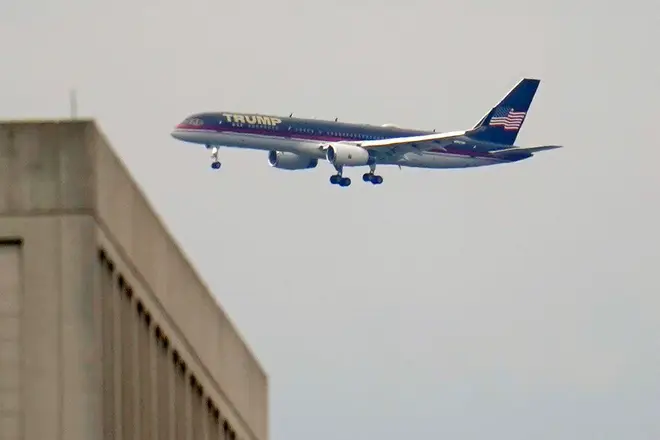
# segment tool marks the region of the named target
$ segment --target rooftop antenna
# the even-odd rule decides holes
[[[74,89],[70,90],[70,113],[71,119],[76,119],[77,117],[77,100],[76,91],[77,90]]]

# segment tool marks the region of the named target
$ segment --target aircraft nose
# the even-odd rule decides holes
[[[174,128],[170,134],[172,137],[178,140],[182,140],[182,136],[183,134],[181,130],[179,128],[180,124]]]

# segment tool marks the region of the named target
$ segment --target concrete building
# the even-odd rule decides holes
[[[266,374],[171,237],[93,121],[0,122],[0,440],[211,440],[268,440],[268,387]]]

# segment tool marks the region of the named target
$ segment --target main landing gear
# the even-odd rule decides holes
[[[364,183],[365,182],[371,182],[372,184],[377,185],[382,184],[383,180],[382,176],[380,176],[376,175],[371,172],[367,173],[366,173],[362,175]]]
[[[221,165],[221,164],[218,159],[218,155],[219,149],[217,146],[206,145],[206,148],[211,150],[211,157],[212,161],[211,168],[215,170],[216,170],[220,169]]]
[[[334,166],[337,171],[337,174],[330,176],[330,183],[334,185],[338,185],[342,187],[348,187],[351,183],[351,179],[347,177],[343,177],[343,167]],[[375,185],[380,185],[383,181],[382,176],[375,175],[375,164],[370,164],[370,171],[366,173],[362,176],[364,182],[369,182]]]
[[[343,174],[343,167],[334,166],[337,171],[337,174],[331,176],[329,180],[330,180],[330,183],[334,185],[338,185],[342,187],[346,187],[350,185],[351,183],[351,179],[347,177],[343,177],[342,172]]]
[[[370,171],[367,173],[363,174],[363,181],[366,182],[370,182],[375,185],[377,185],[382,184],[383,180],[382,176],[375,175],[375,164],[370,164]]]

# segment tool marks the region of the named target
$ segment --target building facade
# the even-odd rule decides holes
[[[4,440],[157,440],[268,440],[268,382],[265,372],[163,225],[93,121],[0,122],[0,438]]]

